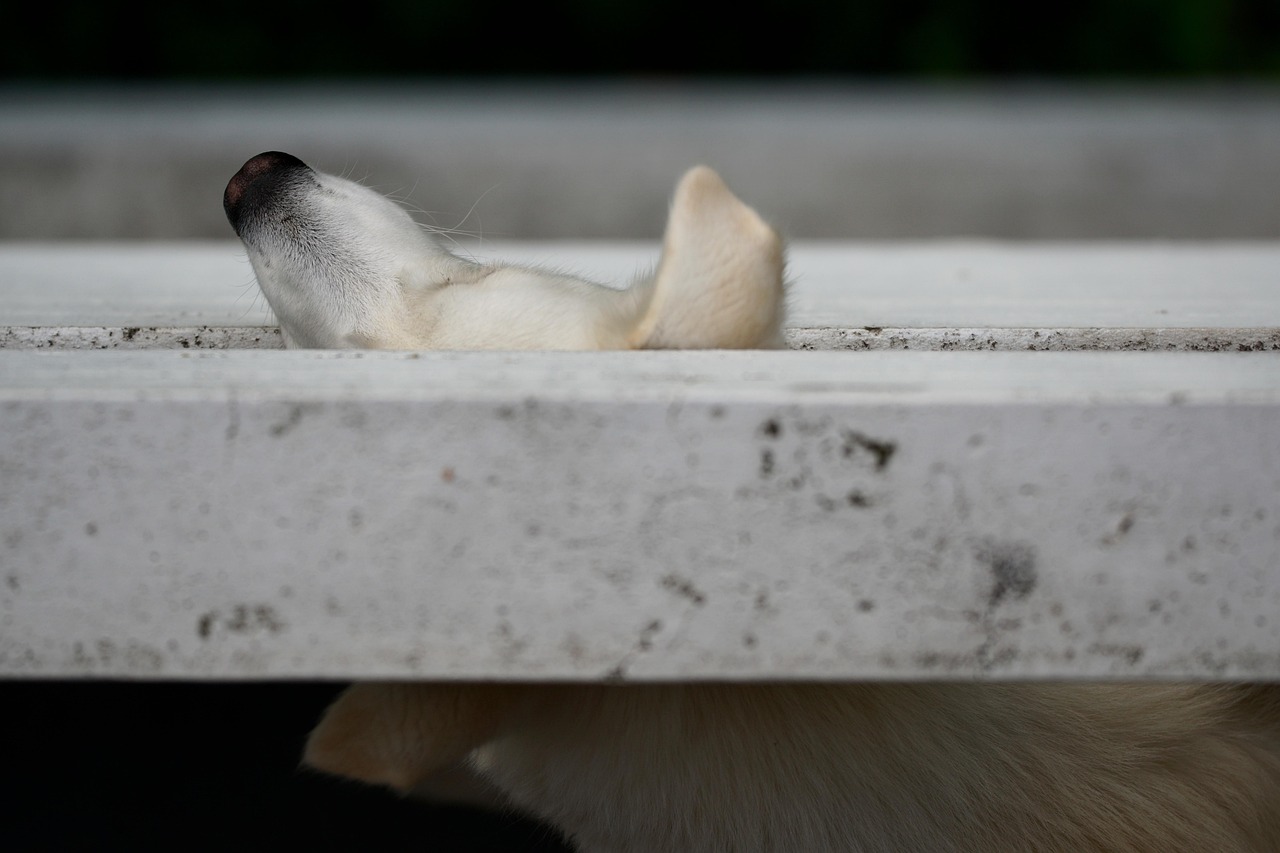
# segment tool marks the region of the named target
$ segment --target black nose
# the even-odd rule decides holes
[[[286,153],[273,151],[260,154],[247,161],[228,183],[224,192],[223,204],[226,215],[233,228],[239,231],[239,223],[246,208],[246,198],[258,194],[255,190],[268,189],[278,183],[285,174],[301,169],[310,171],[306,164],[296,157]]]

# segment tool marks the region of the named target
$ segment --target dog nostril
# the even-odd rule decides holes
[[[237,227],[242,211],[242,203],[246,193],[254,183],[263,179],[278,176],[285,172],[300,169],[309,170],[305,163],[295,156],[282,152],[273,151],[260,154],[247,161],[228,183],[224,192],[223,204],[226,215],[233,228]]]

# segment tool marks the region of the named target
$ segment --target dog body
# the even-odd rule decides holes
[[[405,790],[463,758],[521,808],[562,828],[585,851],[858,851],[862,853],[1080,853],[1090,851],[1261,853],[1280,849],[1280,708],[1266,688],[1119,684],[675,684],[606,686],[418,684],[356,684],[334,704],[310,739],[305,761],[323,770]]]
[[[1079,853],[1083,851],[1274,853],[1280,850],[1280,698],[1272,687],[1133,684],[665,684],[631,685],[369,683],[352,686],[327,712],[308,742],[305,762],[327,772],[407,791],[463,764],[495,786],[508,802],[558,826],[584,851],[908,851],[912,853]],[[490,349],[757,348],[781,345],[784,251],[776,234],[707,168],[694,169],[679,182],[656,272],[620,290],[545,271],[479,264],[448,253],[391,201],[357,184],[315,172],[291,156],[272,152],[250,159],[227,186],[223,207],[243,242],[289,346]]]
[[[359,184],[312,170],[292,155],[269,151],[252,159],[228,182],[223,207],[246,247],[262,290],[279,321],[286,346],[314,348],[458,349],[557,349],[580,350],[677,347],[763,348],[781,345],[783,247],[775,232],[727,189],[716,173],[704,167],[691,170],[678,186],[658,271],[621,290],[546,271],[475,263],[450,253],[393,201]]]

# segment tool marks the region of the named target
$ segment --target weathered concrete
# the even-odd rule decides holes
[[[1249,352],[1280,351],[1280,328],[983,328],[883,328],[879,327],[845,328],[826,327],[789,329],[786,336],[790,348],[812,350],[1018,351],[1132,351]],[[114,339],[100,334],[94,339],[103,341],[103,346],[115,346]],[[264,337],[254,346],[271,346],[271,337]],[[39,330],[30,330],[36,333],[35,346],[41,345]],[[178,343],[193,338],[188,332]],[[52,337],[49,345],[61,345]]]
[[[15,676],[242,677],[767,678],[1107,677],[1280,678],[1280,354],[1088,353],[566,353],[12,352],[0,356],[0,673]]]
[[[844,352],[559,354],[282,353],[239,246],[219,244],[0,244],[0,675],[243,678],[249,677],[756,678],[1119,677],[1280,678],[1280,350],[1280,244],[795,244],[789,338],[793,347]],[[625,281],[656,258],[655,243],[485,244],[484,256],[560,265],[605,281]]]
[[[788,329],[784,335],[790,348],[810,350],[1023,351],[1154,351],[1243,352],[1280,351],[1280,328],[1098,329],[1062,329],[821,327]],[[265,326],[0,326],[0,349],[122,350],[175,349],[281,349],[285,347],[277,327]]]

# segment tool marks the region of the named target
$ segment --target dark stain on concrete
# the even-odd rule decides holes
[[[975,557],[989,568],[993,581],[988,603],[993,607],[1008,599],[1023,599],[1034,590],[1038,581],[1037,561],[1034,548],[1026,543],[988,539],[975,548]]]
[[[706,603],[706,596],[689,580],[674,574],[668,574],[661,579],[662,587],[684,598],[694,605],[701,607]]]
[[[274,437],[281,437],[292,431],[300,424],[307,407],[301,404],[295,404],[290,407],[289,412],[285,420],[275,424],[270,427],[270,434]]]
[[[842,431],[843,444],[842,449],[843,456],[848,459],[860,452],[871,454],[875,471],[880,472],[886,470],[897,450],[897,444],[891,441],[873,438],[857,431],[847,429]]]
[[[277,634],[285,629],[286,625],[272,606],[263,604],[246,604],[233,606],[229,611],[209,611],[199,616],[197,623],[197,635],[203,640],[209,639],[216,630],[234,634],[245,634],[262,633]]]

